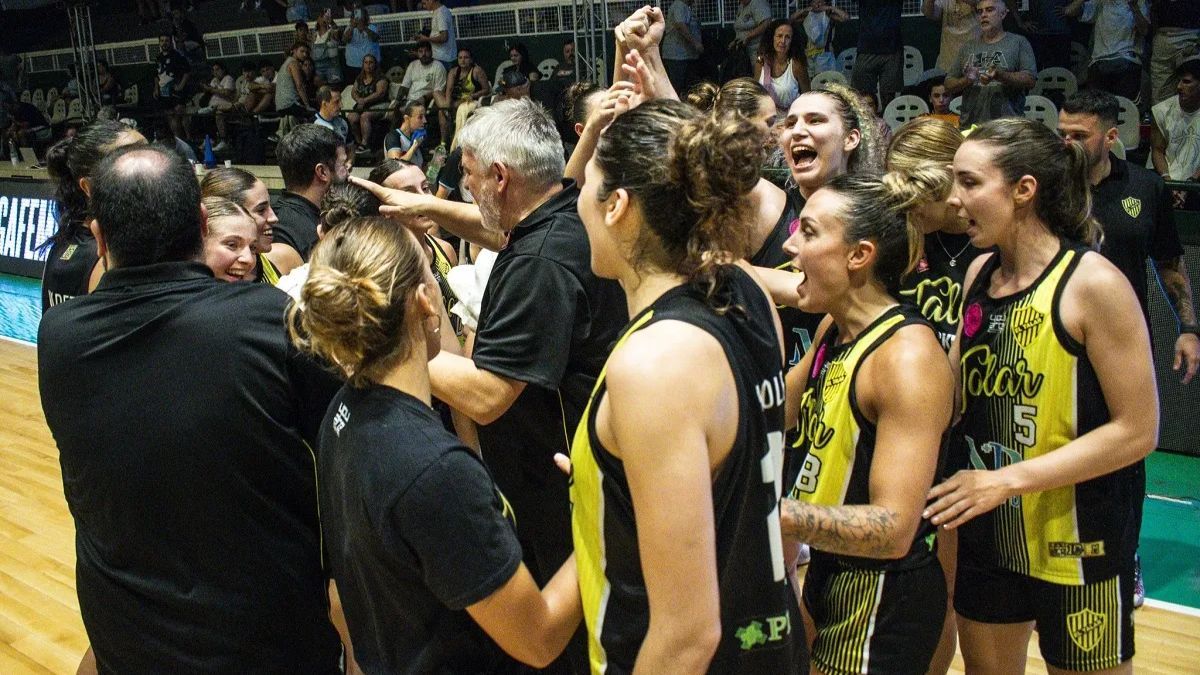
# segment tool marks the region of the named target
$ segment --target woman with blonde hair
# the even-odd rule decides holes
[[[419,241],[409,230],[381,217],[353,218],[330,232],[313,249],[310,272],[301,292],[304,309],[294,306],[289,317],[294,343],[337,367],[348,381],[331,402],[321,426],[318,447],[319,504],[330,571],[345,612],[357,661],[365,672],[507,672],[519,669],[512,659],[543,668],[562,652],[581,617],[577,573],[572,556],[540,592],[523,562],[511,510],[479,456],[446,430],[432,408],[428,361],[440,352],[442,324],[440,292]]]
[[[218,280],[233,282],[242,281],[252,277],[255,265],[257,230],[254,220],[242,206],[224,198],[210,197],[202,200],[201,204],[206,214],[203,242],[203,252],[204,262]]]
[[[220,167],[206,173],[201,182],[201,193],[203,198],[216,197],[229,200],[242,206],[254,219],[257,229],[255,281],[275,285],[281,277],[279,270],[265,255],[271,251],[273,242],[273,227],[279,221],[271,206],[270,195],[265,184],[251,173],[237,167]]]

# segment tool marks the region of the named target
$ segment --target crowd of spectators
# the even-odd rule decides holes
[[[834,0],[812,0],[788,16],[774,16],[767,0],[739,0],[730,43],[702,31],[694,0],[673,0],[663,7],[667,19],[661,52],[673,86],[682,93],[704,80],[720,83],[744,74],[764,85],[781,112],[822,73],[838,71],[881,112],[900,93],[920,95],[933,114],[967,128],[998,116],[1021,115],[1041,69],[1071,66],[1070,40],[1090,28],[1090,52],[1079,72],[1079,86],[1104,90],[1134,101],[1151,132],[1156,167],[1177,179],[1192,179],[1200,170],[1200,149],[1188,61],[1200,51],[1200,12],[1186,11],[1184,0],[1029,0],[1026,11],[1015,11],[1003,0],[922,0],[922,15],[941,26],[936,60],[915,85],[905,86],[901,0],[859,0],[853,69],[840,62],[834,48],[836,32],[851,16]],[[200,149],[206,135],[212,135],[214,152],[244,159],[233,138],[248,120],[257,134],[263,117],[284,119],[280,132],[297,123],[320,121],[339,132],[355,154],[374,159],[402,146],[402,153],[429,160],[431,144],[453,148],[453,133],[475,109],[498,100],[531,96],[555,112],[562,129],[568,131],[566,86],[575,79],[574,43],[566,41],[560,54],[531,54],[525,44],[510,41],[505,69],[494,72],[458,40],[451,8],[441,0],[393,0],[389,3],[304,0],[247,0],[240,7],[295,24],[294,42],[281,56],[239,64],[206,61],[203,36],[190,16],[205,9],[205,3],[148,0],[139,4],[143,19],[163,21],[149,124]],[[17,100],[24,83],[19,57],[0,52],[0,99],[10,100],[0,112],[6,138],[43,147],[67,129],[48,124],[49,104],[38,110]],[[428,11],[427,25],[400,64],[385,58],[375,13],[410,10]],[[124,85],[106,63],[97,63],[102,106],[121,104]],[[59,97],[77,97],[78,78],[72,72]],[[546,56],[559,64],[545,80],[536,65]]]

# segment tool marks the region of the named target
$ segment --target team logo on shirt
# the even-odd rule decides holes
[[[836,361],[829,364],[825,377],[825,382],[823,387],[822,396],[823,401],[828,404],[838,392],[837,390],[847,377],[844,365],[841,361]]]
[[[1031,307],[1026,306],[1014,309],[1011,314],[1011,329],[1015,340],[1022,349],[1027,348],[1037,336],[1045,320],[1045,314]]]
[[[782,640],[791,632],[790,617],[788,613],[778,616],[771,616],[753,620],[736,630],[734,637],[739,641],[741,650],[746,651]]]
[[[1121,204],[1123,208],[1130,217],[1136,218],[1140,215],[1142,207],[1142,201],[1134,197],[1130,196],[1122,200]]]
[[[1107,624],[1107,616],[1084,607],[1084,609],[1066,616],[1068,633],[1072,641],[1084,652],[1089,652],[1096,648],[1103,638]]]
[[[347,423],[350,417],[350,412],[345,403],[340,403],[337,412],[334,417],[332,424],[335,434],[339,436],[341,431]]]
[[[78,248],[78,245],[74,244],[71,244],[64,250],[60,257],[60,260],[67,261],[71,259]]]

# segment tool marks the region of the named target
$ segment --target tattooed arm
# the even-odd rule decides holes
[[[901,329],[861,364],[856,382],[858,404],[865,417],[876,424],[877,433],[869,480],[870,504],[823,506],[785,499],[780,510],[784,537],[808,543],[814,548],[831,553],[885,559],[902,558],[909,549],[920,522],[927,490],[933,482],[944,432],[949,425],[953,400],[953,373],[934,333],[925,325],[912,325]],[[923,373],[921,378],[912,379],[913,372]],[[905,380],[903,388],[894,384]]]
[[[1188,273],[1182,257],[1177,257],[1166,261],[1155,261],[1155,265],[1169,302],[1179,321],[1181,330],[1194,329],[1198,325]],[[1185,369],[1182,380],[1185,384],[1191,381],[1200,367],[1200,338],[1195,333],[1181,332],[1175,344],[1175,352],[1173,368],[1178,371],[1181,367]]]

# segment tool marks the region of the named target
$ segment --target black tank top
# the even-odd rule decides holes
[[[49,249],[43,273],[42,286],[42,312],[73,297],[87,294],[92,272],[99,258],[96,241],[86,227],[80,226],[66,241],[54,243]]]
[[[965,273],[973,260],[984,251],[971,245],[969,236],[965,234],[950,234],[935,232],[924,236],[924,255],[915,270],[903,279],[898,297],[902,303],[916,309],[935,328],[942,348],[948,352],[954,340],[961,319]]]
[[[778,339],[764,294],[750,276],[733,265],[719,271],[717,301],[732,308],[719,315],[692,285],[673,288],[634,318],[624,332],[614,351],[633,333],[660,320],[678,320],[701,328],[720,342],[734,375],[738,396],[738,428],[733,447],[712,484],[722,631],[722,637],[709,672],[732,673],[807,673],[802,626],[784,567],[777,509],[782,486],[783,420],[783,380]],[[602,371],[572,444],[573,473],[571,486],[573,530],[593,672],[630,672],[649,625],[649,608],[639,555],[636,521],[623,463],[603,447],[594,427],[594,414],[607,389]]]

